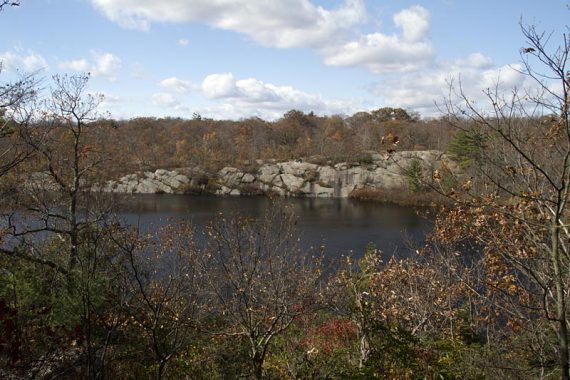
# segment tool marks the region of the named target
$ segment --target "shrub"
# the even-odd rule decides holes
[[[408,184],[408,190],[414,193],[418,192],[423,188],[421,183],[422,179],[422,168],[420,160],[417,158],[413,158],[410,162],[409,166],[405,169],[405,174]]]

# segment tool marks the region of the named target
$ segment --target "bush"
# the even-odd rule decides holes
[[[405,174],[408,184],[408,189],[413,193],[419,192],[422,188],[422,168],[420,160],[417,158],[413,158],[410,162],[409,167],[405,170]]]
[[[483,135],[475,131],[459,130],[454,137],[447,149],[450,156],[457,161],[461,169],[465,169],[471,166],[475,162],[480,159],[481,153],[484,147],[484,139]]]
[[[362,153],[357,156],[356,160],[359,164],[364,165],[368,165],[373,164],[373,159],[371,154],[367,153]]]

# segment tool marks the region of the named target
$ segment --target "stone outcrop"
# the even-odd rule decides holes
[[[407,183],[405,172],[412,160],[416,159],[420,161],[424,178],[431,178],[432,172],[440,166],[444,160],[449,168],[454,166],[443,153],[436,151],[414,151],[412,152],[397,152],[390,155],[383,155],[376,153],[370,155],[371,163],[364,164],[354,163],[339,163],[333,166],[327,165],[319,165],[298,160],[278,163],[273,162],[262,163],[255,174],[244,172],[232,167],[225,167],[217,173],[216,180],[220,187],[216,190],[217,194],[227,195],[249,193],[275,193],[279,195],[325,197],[347,197],[355,190],[365,188],[388,189],[396,189],[405,187]]]
[[[414,159],[419,160],[422,168],[424,178],[431,178],[434,170],[439,169],[443,163],[453,172],[457,171],[457,167],[444,153],[437,151],[404,151],[391,154],[369,153],[366,163],[344,162],[333,165],[320,165],[300,160],[281,162],[256,160],[256,168],[246,171],[233,167],[225,167],[216,173],[206,173],[195,168],[181,168],[174,170],[159,169],[155,171],[125,175],[120,179],[93,186],[92,191],[139,194],[203,192],[224,195],[265,194],[275,194],[289,196],[331,197],[348,197],[355,190],[368,188],[375,189],[399,189],[407,186],[406,170]],[[47,185],[48,175],[35,173],[31,178],[35,183]]]
[[[97,191],[120,193],[149,194],[165,193],[169,194],[177,192],[185,184],[189,183],[190,179],[187,175],[183,174],[176,170],[170,171],[163,169],[159,169],[154,172],[145,172],[141,174],[128,174],[116,181],[112,180],[107,182],[102,186],[94,186],[92,190]]]

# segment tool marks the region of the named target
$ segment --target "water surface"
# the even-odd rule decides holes
[[[431,220],[419,216],[415,208],[382,203],[340,199],[288,198],[286,202],[291,205],[299,221],[298,224],[302,245],[307,248],[325,243],[327,255],[338,256],[352,251],[357,256],[361,255],[368,243],[374,243],[386,256],[395,255],[404,256],[408,250],[407,240],[417,244],[423,242],[426,233],[430,231],[433,224]],[[139,195],[120,197],[118,207],[118,214],[126,223],[139,225],[143,229],[177,220],[189,221],[198,228],[204,225],[216,215],[222,212],[226,214],[238,213],[254,217],[261,216],[267,208],[271,206],[271,201],[265,197],[219,197],[160,194],[162,195]]]

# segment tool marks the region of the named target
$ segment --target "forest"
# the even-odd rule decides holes
[[[428,120],[404,109],[386,107],[349,116],[318,116],[293,109],[272,123],[259,119],[216,121],[195,115],[190,119],[152,119],[110,120],[97,113],[100,97],[88,93],[89,75],[55,76],[49,82],[49,91],[43,90],[37,73],[0,86],[0,377],[8,379],[231,379],[236,378],[277,379],[485,379],[570,379],[568,294],[570,290],[570,239],[568,201],[570,189],[570,74],[568,67],[570,40],[567,34],[555,47],[549,37],[531,25],[521,27],[526,45],[521,51],[522,70],[540,91],[487,89],[487,107],[472,103],[457,83],[442,105],[443,116]],[[191,224],[175,223],[147,232],[125,225],[115,216],[113,198],[87,189],[101,179],[160,168],[195,167],[216,170],[229,164],[254,171],[256,159],[303,159],[321,163],[365,159],[370,152],[392,153],[396,151],[431,149],[446,152],[461,168],[459,175],[437,169],[427,181],[410,171],[409,193],[428,190],[446,200],[438,205],[434,228],[423,247],[411,247],[408,257],[385,260],[372,244],[363,252],[334,261],[326,260],[326,245],[308,252],[299,245],[296,217],[281,199],[259,220],[246,215],[218,215],[199,234]],[[58,188],[48,191],[41,184],[27,185],[26,177],[41,170]],[[556,81],[555,87],[545,84],[545,78]]]
[[[420,120],[418,115],[410,116],[404,109],[387,107],[368,112],[359,112],[349,117],[333,116],[317,116],[312,113],[306,114],[298,110],[291,110],[278,120],[270,122],[257,118],[236,121],[203,119],[197,114],[191,119],[169,118],[135,118],[127,120],[98,119],[82,139],[87,149],[104,157],[110,163],[100,175],[112,178],[132,172],[154,170],[159,168],[198,167],[213,171],[229,165],[246,168],[254,164],[256,160],[274,159],[278,161],[293,159],[306,159],[316,163],[337,162],[365,159],[366,153],[384,151],[396,147],[400,150],[424,150],[428,149],[445,150],[455,132],[444,119]],[[34,161],[29,159],[27,165],[33,165]],[[88,125],[91,120],[84,120]],[[33,166],[25,169],[32,170]]]

